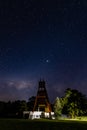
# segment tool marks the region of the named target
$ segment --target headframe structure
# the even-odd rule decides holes
[[[51,112],[52,111],[50,102],[49,101],[48,95],[47,92],[45,85],[45,81],[44,80],[40,80],[39,82],[38,89],[35,101],[33,109],[33,111],[37,111],[38,109],[38,111]]]

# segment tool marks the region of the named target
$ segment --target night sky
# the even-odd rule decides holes
[[[53,101],[57,97],[63,96],[65,89],[69,87],[77,89],[83,93],[87,95],[87,0],[0,0],[0,100],[8,101],[9,100],[28,100],[29,97],[36,95],[38,84],[40,78],[46,80],[46,86],[50,100]]]

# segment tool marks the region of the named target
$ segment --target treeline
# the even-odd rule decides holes
[[[52,107],[53,112],[54,110],[55,116],[61,116],[61,114],[64,114],[68,116],[69,117],[75,118],[77,116],[86,116],[87,114],[87,97],[83,94],[77,90],[76,89],[72,89],[68,88],[65,91],[65,92],[64,96],[60,98],[56,98],[54,102],[55,103],[51,105]],[[23,118],[23,111],[32,111],[33,109],[33,108],[35,101],[35,96],[33,96],[29,98],[28,102],[27,102],[23,100],[21,101],[19,100],[11,102],[12,101],[6,102],[0,101],[0,118]]]
[[[11,101],[8,102],[0,101],[0,118],[22,118],[23,116],[23,111],[32,111],[35,99],[35,98],[33,95],[30,99],[29,97],[29,101],[27,102],[24,100],[21,101],[19,100],[11,102]]]

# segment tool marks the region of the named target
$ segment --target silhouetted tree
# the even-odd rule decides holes
[[[14,102],[15,112],[18,117],[21,118],[23,117],[23,111],[26,111],[27,109],[27,102],[23,100],[21,101],[16,101]]]
[[[35,100],[35,98],[37,97],[34,96],[30,97],[28,102],[27,105],[29,111],[32,111],[34,106]]]
[[[5,106],[6,106],[5,102],[0,101],[0,117],[4,117],[6,112],[5,111]]]

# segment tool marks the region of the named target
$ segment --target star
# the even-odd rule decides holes
[[[48,58],[46,61],[46,63],[49,63],[50,62]]]

